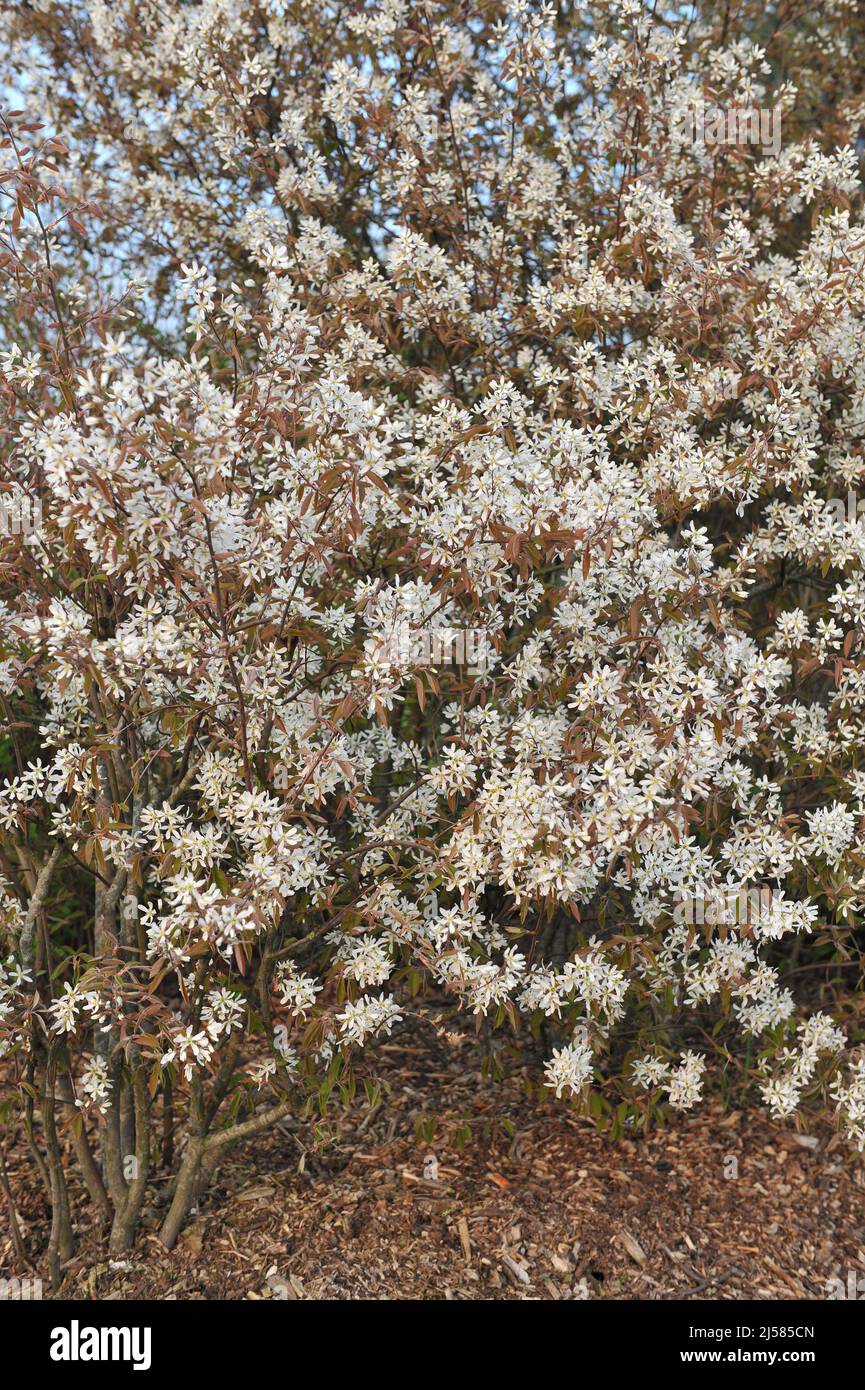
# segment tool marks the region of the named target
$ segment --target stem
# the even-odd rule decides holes
[[[195,1200],[203,1150],[203,1145],[200,1139],[190,1136],[176,1183],[171,1204],[160,1231],[159,1238],[168,1250],[173,1249],[181,1229]]]
[[[178,1176],[171,1205],[160,1232],[160,1239],[167,1249],[172,1249],[196,1197],[201,1177],[209,1178],[226,1149],[232,1144],[265,1131],[293,1110],[293,1102],[286,1100],[259,1115],[206,1138],[190,1137],[183,1163]]]
[[[51,1186],[52,1219],[48,1250],[48,1260],[53,1287],[57,1287],[60,1282],[60,1266],[72,1257],[74,1246],[67,1184],[63,1170],[61,1152],[57,1134],[55,1115],[56,1071],[56,1055],[51,1052],[45,1074],[45,1088],[43,1094],[42,1116]]]
[[[72,1141],[88,1194],[99,1214],[100,1220],[104,1223],[111,1221],[112,1211],[110,1200],[91,1149],[82,1116],[73,1109],[71,1124]],[[70,1106],[74,1106],[74,1094],[71,1079],[67,1071],[59,1077],[61,1096]]]
[[[47,894],[55,867],[60,856],[62,847],[57,845],[40,871],[20,934],[19,949],[23,971],[33,983],[34,955],[33,940],[36,921]]]
[[[0,1152],[0,1183],[2,1187],[8,1210],[10,1233],[14,1252],[18,1260],[24,1265],[30,1265],[31,1263],[26,1253],[18,1221],[17,1214],[8,1178],[4,1157]]]
[[[136,1161],[135,1172],[128,1186],[123,1204],[116,1213],[109,1244],[110,1253],[116,1255],[129,1249],[133,1243],[146,1191],[150,1157],[150,1103],[144,1066],[139,1063],[135,1067],[132,1078],[132,1093],[134,1108],[134,1126],[136,1138],[135,1157]]]

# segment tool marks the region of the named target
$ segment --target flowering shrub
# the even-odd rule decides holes
[[[712,1077],[755,1087],[778,1118],[812,1104],[831,1111],[854,1147],[865,1148],[865,1077],[858,996],[814,983],[855,984],[864,909],[865,532],[844,501],[865,477],[865,250],[860,133],[865,113],[851,35],[865,37],[856,5],[647,7],[637,0],[561,4],[287,0],[37,0],[5,11],[0,254],[9,293],[0,321],[2,495],[33,500],[37,522],[0,535],[1,1044],[8,1091],[51,1200],[54,1262],[72,1252],[64,1134],[118,1252],[132,1242],[156,1162],[176,1169],[161,1236],[170,1245],[224,1150],[295,1111],[374,1085],[374,1044],[408,1021],[444,1029],[451,1013],[543,1037],[538,1083],[614,1132],[697,1102]],[[723,141],[682,137],[693,106],[781,120],[777,151],[753,119],[725,121]]]

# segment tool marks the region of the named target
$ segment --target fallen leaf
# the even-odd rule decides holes
[[[182,1235],[181,1239],[186,1248],[194,1255],[200,1254],[202,1247],[202,1231],[200,1226],[196,1224],[187,1229]]]

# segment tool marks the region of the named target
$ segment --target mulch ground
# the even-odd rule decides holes
[[[310,1126],[284,1126],[255,1146],[232,1151],[173,1253],[157,1242],[158,1202],[150,1208],[134,1251],[125,1260],[109,1262],[80,1202],[79,1252],[67,1268],[59,1297],[86,1299],[765,1299],[825,1299],[830,1278],[865,1274],[865,1174],[829,1130],[807,1135],[769,1121],[764,1112],[725,1112],[713,1103],[649,1136],[609,1143],[562,1105],[525,1100],[518,1076],[500,1083],[482,1081],[474,1042],[424,1045],[413,1039],[383,1050],[385,1093],[376,1111],[360,1104],[330,1120],[324,1139]],[[0,1270],[5,1274],[41,1273],[38,1252],[47,1239],[48,1213],[26,1154],[7,1154],[11,1189],[35,1270],[16,1269],[9,1234],[0,1226]]]

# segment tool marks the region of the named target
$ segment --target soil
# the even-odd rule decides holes
[[[382,1049],[384,1091],[376,1110],[361,1101],[320,1125],[287,1123],[254,1145],[232,1150],[172,1253],[158,1242],[159,1201],[150,1207],[134,1250],[123,1260],[109,1261],[81,1193],[74,1188],[78,1245],[57,1296],[75,1299],[627,1299],[658,1300],[825,1299],[833,1279],[865,1275],[865,1169],[830,1130],[806,1134],[770,1121],[763,1111],[726,1111],[715,1102],[661,1130],[611,1143],[565,1105],[526,1099],[520,1076],[496,1083],[480,1078],[480,1053],[471,1039],[426,1044],[412,1039]],[[39,1253],[47,1241],[48,1211],[25,1149],[5,1156],[19,1223],[34,1268],[16,1266],[9,1231],[0,1214],[0,1271],[47,1278]]]

